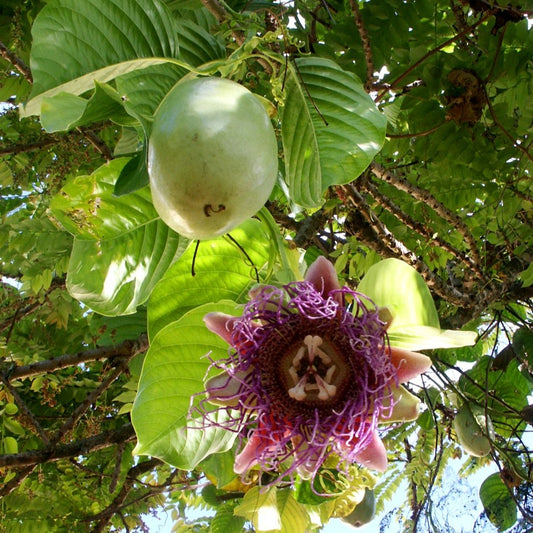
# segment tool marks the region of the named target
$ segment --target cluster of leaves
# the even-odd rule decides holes
[[[533,42],[527,2],[499,7],[495,2],[349,0],[283,2],[192,0],[25,0],[5,0],[0,7],[0,209],[1,339],[0,388],[0,527],[7,531],[60,531],[75,528],[143,528],[142,514],[167,506],[180,510],[175,530],[240,531],[244,528],[298,532],[321,528],[330,517],[346,515],[362,497],[361,487],[374,487],[379,512],[405,480],[410,492],[405,504],[412,531],[431,519],[434,491],[448,462],[462,453],[452,429],[454,414],[464,403],[480,407],[492,419],[495,431],[489,458],[464,458],[466,474],[492,462],[500,470],[481,485],[480,496],[491,522],[501,530],[532,520],[531,427],[533,254],[532,219]],[[335,480],[336,499],[318,500],[309,487],[263,491],[240,482],[232,472],[232,434],[222,438],[219,431],[179,432],[197,386],[184,387],[188,376],[200,381],[210,365],[198,353],[222,356],[227,348],[201,327],[201,317],[210,310],[234,312],[259,274],[262,281],[287,283],[319,254],[330,256],[343,280],[353,287],[381,257],[397,257],[417,268],[430,288],[446,328],[477,328],[481,337],[475,347],[432,352],[435,371],[412,389],[428,406],[417,422],[391,429],[385,436],[393,467],[378,481],[355,471],[351,482]],[[146,144],[154,111],[168,90],[185,75],[221,75],[238,81],[272,103],[280,146],[280,180],[263,212],[231,233],[248,256],[225,237],[194,247],[159,221],[147,187]],[[134,430],[129,420],[147,345],[156,382],[143,375],[143,386],[151,391],[172,361],[179,361],[180,381],[160,386],[164,398],[173,390],[172,405],[163,410],[143,444],[158,459],[133,457]],[[214,508],[214,517],[188,523],[185,512],[192,506]]]

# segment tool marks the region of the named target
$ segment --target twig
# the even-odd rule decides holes
[[[208,11],[216,18],[219,23],[222,23],[227,18],[228,14],[224,6],[217,0],[201,0],[201,2]],[[271,64],[263,58],[257,58],[258,63],[262,66],[266,73],[271,74],[274,72]],[[232,34],[236,41],[241,47],[246,41],[246,36],[241,32],[233,31]]]
[[[0,56],[4,59],[12,64],[24,77],[29,83],[33,83],[32,75],[30,70],[28,66],[19,58],[5,46],[3,42],[0,41]]]
[[[121,361],[106,378],[100,384],[97,388],[88,393],[84,401],[80,404],[78,406],[67,420],[61,427],[54,436],[53,443],[57,443],[61,441],[64,436],[74,427],[76,423],[83,415],[111,385],[124,371],[128,361],[135,353],[131,353],[126,356],[121,357]]]
[[[221,22],[225,20],[227,14],[225,9],[218,0],[201,0],[201,2],[204,6],[210,13],[214,15],[218,22]]]
[[[148,348],[148,339],[146,335],[141,335],[136,341],[127,340],[122,343],[115,346],[107,346],[85,351],[79,352],[75,354],[66,354],[52,359],[40,361],[23,366],[15,367],[9,372],[5,373],[6,378],[11,381],[25,377],[29,377],[59,370],[65,368],[79,365],[81,363],[137,354],[147,350]]]
[[[113,159],[113,155],[111,151],[107,145],[91,130],[85,128],[77,127],[77,132],[78,130],[99,153],[105,158],[107,162],[111,161]]]
[[[137,477],[152,470],[156,467],[161,464],[161,460],[153,458],[136,465],[130,468],[121,489],[110,504],[102,511],[96,515],[90,517],[85,521],[92,522],[97,522],[97,523],[92,530],[93,533],[98,533],[103,531],[111,518],[121,509],[129,493],[137,480]]]
[[[433,133],[446,123],[446,121],[444,121],[434,126],[427,130],[420,132],[415,133],[395,134],[391,134],[387,133],[386,136],[389,138],[409,138],[422,137]]]
[[[43,429],[38,421],[35,416],[22,399],[18,392],[10,383],[5,377],[4,375],[0,374],[0,379],[9,393],[13,396],[15,403],[18,407],[23,415],[30,421],[33,427],[36,431],[45,445],[49,445],[50,443],[48,436]]]
[[[0,156],[5,155],[15,155],[26,152],[35,150],[39,150],[55,144],[59,142],[59,140],[53,137],[48,138],[43,140],[31,143],[26,143],[14,144],[10,146],[5,146],[0,149]]]
[[[359,8],[358,1],[356,0],[350,0],[350,4],[358,31],[362,42],[366,64],[366,73],[365,90],[368,92],[372,91],[374,78],[374,66],[373,55],[369,37],[363,22]]]
[[[510,134],[499,120],[494,110],[494,108],[488,96],[484,86],[485,97],[490,114],[495,124],[509,140],[514,147],[524,153],[524,154],[529,160],[533,162],[533,155],[528,151],[527,147],[520,143]]]
[[[0,487],[0,499],[8,495],[21,485],[21,483],[33,472],[37,465],[37,464],[32,464],[23,469],[18,472],[15,477]]]
[[[367,179],[363,179],[361,182],[362,187],[383,207],[411,229],[427,239],[428,243],[435,242],[441,248],[445,250],[466,265],[470,269],[471,269],[481,278],[483,278],[483,273],[477,264],[472,261],[473,260],[461,251],[457,249],[437,235],[436,235],[421,223],[414,220],[397,205],[381,193],[375,185]]]
[[[392,185],[399,190],[406,192],[416,199],[427,204],[432,209],[442,218],[449,223],[458,231],[462,234],[470,250],[474,264],[481,265],[481,258],[477,247],[477,243],[469,229],[464,223],[459,216],[452,212],[432,196],[430,192],[412,184],[405,179],[400,177],[389,171],[380,165],[372,163],[370,167],[373,174],[380,179]]]
[[[135,433],[132,425],[128,423],[114,430],[108,430],[94,436],[65,444],[48,446],[38,450],[34,450],[12,454],[0,455],[0,467],[6,467],[11,468],[15,467],[28,466],[32,467],[27,476],[35,466],[42,463],[51,462],[97,451],[115,444],[123,443],[132,441],[135,437]],[[0,496],[2,496],[3,486],[0,490]]]
[[[460,307],[469,307],[473,304],[470,296],[462,293],[455,288],[446,284],[437,276],[433,273],[431,269],[400,241],[396,239],[392,233],[379,219],[372,211],[365,200],[352,183],[348,185],[339,187],[350,200],[357,209],[351,211],[345,222],[345,228],[379,253],[387,257],[396,257],[403,260],[415,268],[422,276],[430,288],[438,295],[447,301]]]

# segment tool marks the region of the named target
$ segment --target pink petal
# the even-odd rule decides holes
[[[371,439],[368,445],[360,452],[355,457],[356,462],[370,469],[376,470],[383,473],[387,468],[388,462],[386,449],[377,431],[374,430],[371,436]]]
[[[420,402],[419,398],[409,392],[408,390],[401,386],[392,388],[392,397],[393,405],[392,410],[389,410],[390,402],[384,401],[383,405],[385,409],[379,420],[381,422],[387,423],[412,421],[417,419],[419,414],[419,406]]]
[[[340,285],[338,280],[338,276],[332,263],[323,256],[319,256],[309,267],[305,276],[305,280],[313,284],[318,291],[326,298],[331,291],[340,289]]]
[[[260,434],[253,433],[241,452],[236,456],[234,466],[234,472],[238,474],[243,474],[253,467],[258,463],[258,456],[268,447],[268,441],[264,439]]]
[[[389,347],[389,352],[391,361],[398,371],[397,374],[399,382],[406,382],[416,377],[429,369],[432,363],[430,358],[418,352],[413,352],[403,349],[395,347]]]
[[[239,318],[228,314],[220,312],[212,312],[205,315],[203,319],[208,329],[219,336],[229,344],[231,344],[231,336],[234,323]]]

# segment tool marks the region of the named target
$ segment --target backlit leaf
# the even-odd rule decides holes
[[[199,401],[198,395],[204,390],[204,378],[210,365],[210,359],[215,360],[228,355],[228,344],[206,328],[202,318],[209,312],[216,311],[236,314],[236,305],[231,302],[218,302],[197,307],[159,331],[152,341],[144,362],[138,388],[138,394],[132,410],[132,421],[139,439],[134,453],[157,457],[179,468],[191,469],[210,454],[228,450],[237,434],[217,427],[203,427],[202,422],[188,416],[191,406]]]

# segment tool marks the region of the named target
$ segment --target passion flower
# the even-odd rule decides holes
[[[334,453],[344,466],[355,462],[379,471],[387,469],[387,453],[377,429],[378,423],[411,420],[418,416],[418,399],[400,385],[428,369],[431,364],[430,358],[418,353],[389,347],[384,316],[368,298],[347,287],[340,287],[333,265],[322,256],[310,266],[304,281],[290,283],[284,287],[262,286],[252,291],[241,317],[212,312],[204,317],[207,327],[231,344],[228,358],[212,363],[223,372],[206,382],[207,400],[229,414],[223,426],[241,434],[241,448],[235,460],[234,471],[241,474],[258,465],[262,471],[277,471],[280,477],[296,473],[305,478],[313,478],[324,461]],[[211,412],[205,411],[206,424],[215,424]]]

